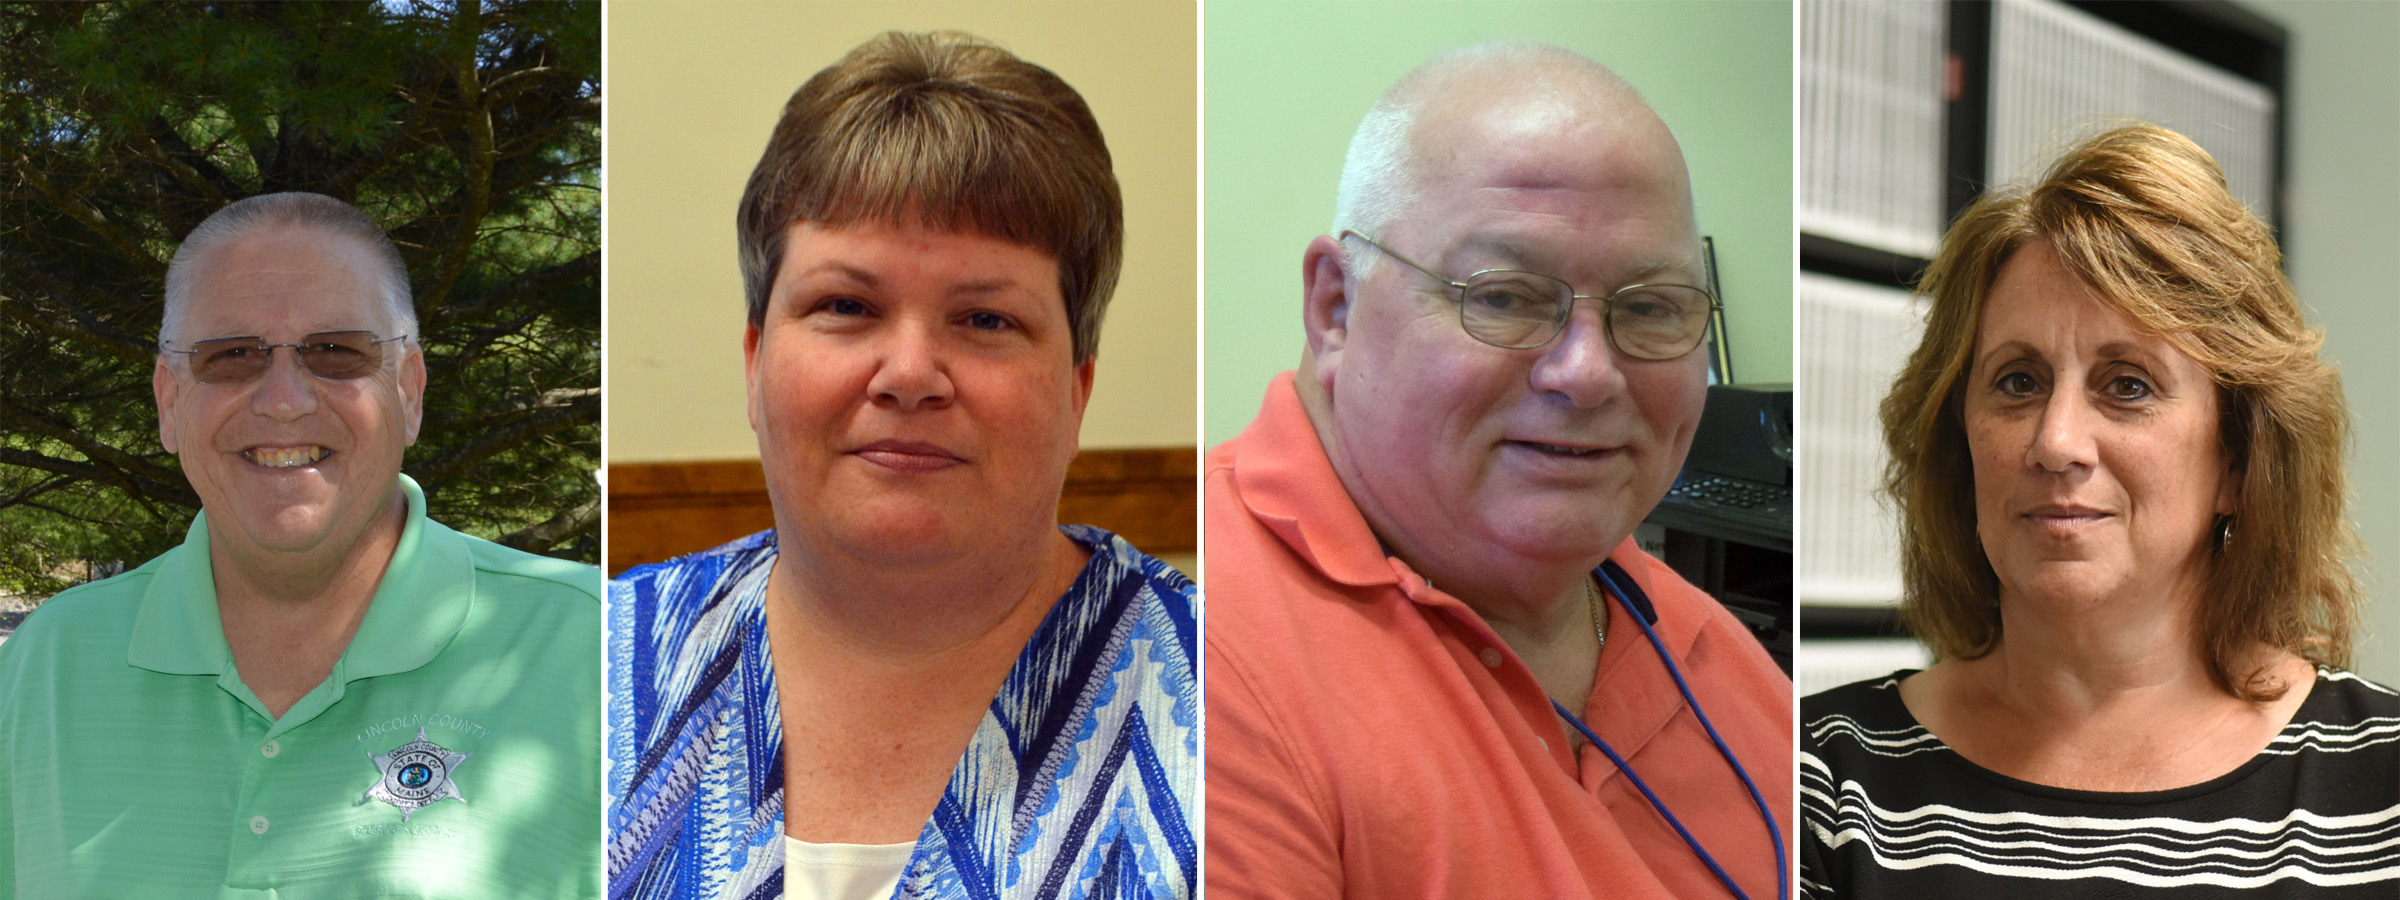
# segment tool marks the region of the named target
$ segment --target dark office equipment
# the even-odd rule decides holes
[[[1790,553],[1791,545],[1791,393],[1789,385],[1713,385],[1681,476],[1665,498],[1651,520],[1670,527]]]
[[[1686,579],[1714,596],[1745,624],[1788,672],[1792,642],[1791,470],[1792,414],[1790,385],[1713,385],[1681,477],[1646,521],[1667,530],[1665,561]]]

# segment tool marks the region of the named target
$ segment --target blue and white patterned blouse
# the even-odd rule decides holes
[[[1197,882],[1198,696],[1194,586],[1186,577],[1102,529],[1068,524],[1061,531],[1094,554],[1020,655],[975,733],[906,866],[896,898],[1191,898]],[[765,633],[764,594],[777,549],[772,529],[701,553],[630,570],[609,584],[607,600],[607,888],[610,898],[780,898],[783,892],[783,778],[780,717]]]

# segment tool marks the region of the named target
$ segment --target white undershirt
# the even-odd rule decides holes
[[[788,900],[887,900],[894,895],[916,843],[878,844],[810,843],[787,835],[784,897]]]

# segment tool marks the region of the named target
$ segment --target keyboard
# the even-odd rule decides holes
[[[1788,486],[1774,485],[1721,476],[1694,474],[1678,482],[1668,493],[1668,498],[1688,504],[1739,510],[1772,511],[1789,510],[1792,492]]]

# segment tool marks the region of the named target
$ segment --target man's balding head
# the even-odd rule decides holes
[[[382,527],[396,535],[408,508],[398,481],[403,455],[420,431],[426,375],[401,259],[374,219],[336,199],[306,192],[255,196],[229,205],[196,227],[179,249],[167,277],[167,308],[153,381],[162,448],[176,455],[206,513],[210,547],[282,576],[346,558]],[[371,331],[378,349],[363,368],[335,365],[322,375],[303,358],[303,349],[337,359],[346,354],[321,349],[318,335]],[[263,353],[263,365],[202,377],[208,357]],[[202,342],[246,339],[237,345],[208,348]]]
[[[188,234],[172,259],[165,279],[164,308],[160,332],[162,343],[189,340],[182,332],[190,310],[194,285],[205,277],[201,270],[214,260],[215,251],[253,233],[279,229],[298,229],[350,241],[367,251],[371,264],[360,273],[373,283],[387,323],[385,329],[401,334],[416,335],[417,324],[406,266],[393,242],[373,218],[347,203],[325,195],[303,192],[286,192],[252,196],[232,203],[212,214]]]
[[[1531,139],[1558,134],[1579,123],[1633,131],[1658,142],[1675,157],[1671,169],[1688,210],[1690,189],[1680,154],[1671,134],[1630,83],[1589,57],[1548,44],[1500,40],[1449,52],[1417,66],[1389,88],[1363,118],[1348,146],[1337,194],[1332,234],[1347,230],[1379,236],[1421,196],[1421,186],[1448,177],[1460,162],[1475,158],[1479,149],[1522,147]]]
[[[1513,43],[1478,46],[1436,58],[1403,77],[1370,112],[1349,149],[1333,234],[1315,239],[1303,255],[1303,320],[1310,341],[1297,377],[1300,398],[1344,487],[1384,544],[1430,578],[1469,598],[1535,590],[1500,573],[1579,572],[1598,564],[1658,502],[1682,464],[1705,396],[1706,358],[1690,351],[1668,360],[1622,352],[1611,337],[1611,296],[1632,285],[1707,289],[1688,172],[1674,136],[1628,83],[1587,58],[1552,46]],[[1575,298],[1547,338],[1531,347],[1488,344],[1466,331],[1458,282],[1500,270],[1536,274],[1565,284]],[[1387,255],[1414,265],[1380,265]]]

